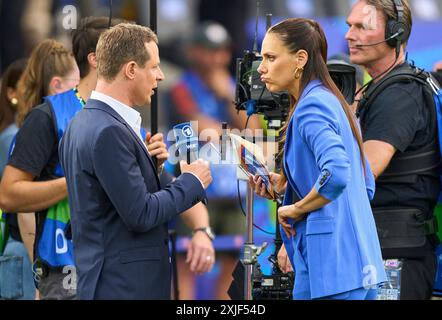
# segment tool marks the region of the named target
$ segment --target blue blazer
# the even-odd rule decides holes
[[[386,276],[382,261],[381,252],[374,220],[369,201],[374,195],[374,180],[367,161],[365,175],[357,143],[345,114],[338,99],[317,79],[308,84],[303,93],[288,126],[285,145],[284,168],[288,181],[284,202],[285,205],[292,204],[294,194],[303,199],[314,186],[319,193],[333,202],[307,215],[305,232],[308,270],[312,299],[357,289],[367,285],[380,283],[386,281]],[[293,266],[294,238],[288,239],[282,231],[284,242]]]
[[[100,101],[89,99],[85,107],[73,119],[64,135],[59,148],[60,160],[67,179],[75,260],[78,278],[77,295],[79,299],[170,299],[170,267],[167,222],[205,198],[205,191],[197,178],[191,174],[184,174],[161,190],[156,169],[151,158],[141,140],[127,123],[111,107]]]

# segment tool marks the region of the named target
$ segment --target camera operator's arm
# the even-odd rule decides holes
[[[212,241],[205,232],[194,232],[192,239],[187,250],[186,263],[190,264],[190,270],[197,274],[202,274],[211,270],[215,262],[215,253]],[[193,230],[205,228],[209,226],[209,216],[206,208],[201,202],[184,212],[181,216],[187,226]]]
[[[364,152],[367,159],[370,165],[373,174],[375,179],[381,175],[387,167],[396,151],[396,149],[390,144],[382,141],[372,140],[364,142]]]

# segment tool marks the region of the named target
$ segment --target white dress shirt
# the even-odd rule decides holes
[[[139,112],[132,108],[133,107],[128,106],[121,102],[105,94],[96,91],[92,91],[90,99],[98,100],[108,105],[122,117],[129,125],[134,131],[144,144],[145,145],[140,131],[141,129],[141,122],[142,120]]]

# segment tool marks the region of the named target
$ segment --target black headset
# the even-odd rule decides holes
[[[407,40],[410,31],[406,25],[405,21],[404,12],[404,7],[401,0],[393,0],[395,11],[397,15],[397,19],[395,20],[389,18],[386,24],[385,38],[388,45],[394,48],[400,48],[401,44]]]

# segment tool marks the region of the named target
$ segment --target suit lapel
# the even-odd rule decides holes
[[[147,157],[153,169],[156,174],[155,175],[157,179],[158,185],[160,185],[158,175],[157,169],[150,155],[147,150],[147,148],[132,128],[115,110],[103,102],[98,100],[93,99],[89,99],[87,103],[84,108],[87,109],[99,109],[109,114],[113,117],[118,121],[125,125],[135,140],[143,151]],[[94,103],[91,104],[90,105],[89,101]]]

